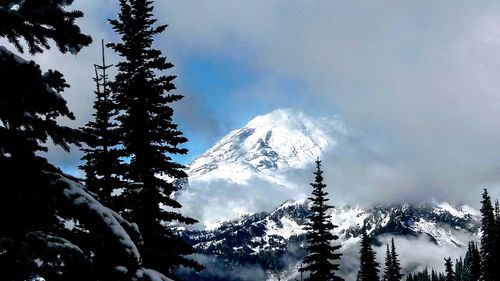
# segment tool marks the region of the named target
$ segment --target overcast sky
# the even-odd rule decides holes
[[[168,31],[157,38],[156,45],[176,66],[171,73],[177,75],[176,84],[179,92],[187,97],[176,106],[176,120],[189,138],[190,154],[178,160],[187,163],[232,129],[241,126],[254,116],[282,107],[293,107],[315,116],[340,115],[347,126],[361,132],[381,150],[382,164],[362,165],[373,160],[358,155],[350,162],[355,168],[348,170],[340,170],[344,182],[359,181],[357,188],[362,189],[372,184],[391,193],[407,192],[407,198],[419,190],[439,199],[451,198],[455,201],[467,201],[480,196],[481,188],[488,187],[497,197],[500,178],[500,3],[496,1],[350,1],[261,0],[245,1],[223,0],[157,0],[155,14],[161,24],[169,23]],[[61,55],[51,51],[35,57],[44,67],[60,69],[72,86],[65,95],[78,120],[67,124],[74,126],[82,125],[90,118],[93,99],[92,65],[99,61],[99,44],[101,37],[110,42],[118,40],[105,19],[115,17],[118,0],[76,0],[72,7],[83,11],[86,17],[79,21],[83,30],[94,38],[94,43],[77,56]],[[52,149],[49,157],[67,171],[75,172],[80,154],[76,151],[68,155]],[[117,57],[108,50],[110,63],[117,62]]]

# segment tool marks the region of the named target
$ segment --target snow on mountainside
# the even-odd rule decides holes
[[[274,173],[279,170],[294,169],[300,169],[311,163],[326,150],[334,147],[336,143],[335,136],[346,132],[343,126],[338,120],[316,120],[300,112],[290,109],[279,109],[268,114],[256,117],[242,128],[232,131],[190,164],[187,171],[190,181],[201,181],[215,179],[222,179],[242,184],[252,177],[266,177],[272,180]]]
[[[185,237],[194,244],[199,253],[211,258],[213,263],[209,267],[216,266],[217,261],[224,260],[225,267],[223,270],[235,275],[224,280],[238,280],[237,273],[242,268],[257,266],[265,273],[266,278],[254,280],[295,280],[297,276],[297,268],[305,254],[303,247],[305,242],[304,227],[308,213],[309,202],[304,200],[286,202],[270,213],[259,213],[223,223],[216,228],[209,230],[184,232]],[[397,204],[373,207],[368,209],[347,206],[331,209],[331,221],[338,226],[335,230],[341,244],[345,263],[355,257],[345,257],[358,252],[349,250],[358,246],[362,224],[367,223],[369,235],[375,239],[375,244],[385,242],[384,237],[391,236],[417,239],[421,238],[433,245],[456,248],[466,246],[468,241],[476,237],[479,227],[479,216],[477,211],[467,206],[456,208],[447,203],[422,205]],[[215,280],[209,270],[195,280]],[[348,264],[342,264],[344,276],[351,274]]]

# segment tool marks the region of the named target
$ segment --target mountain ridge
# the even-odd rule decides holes
[[[191,242],[200,254],[219,260],[224,260],[227,266],[224,270],[233,271],[240,267],[259,266],[265,272],[268,280],[280,276],[281,280],[294,280],[298,273],[297,268],[304,255],[305,232],[304,228],[309,209],[309,200],[288,200],[271,212],[262,212],[244,216],[238,219],[222,222],[216,227],[203,230],[187,230],[182,233],[185,239]],[[342,252],[348,256],[347,260],[355,259],[356,251],[352,250],[356,248],[360,239],[362,225],[366,223],[368,233],[375,245],[382,245],[388,236],[409,239],[421,239],[437,246],[443,247],[464,248],[470,239],[476,239],[479,233],[480,217],[478,211],[468,206],[455,207],[447,203],[433,203],[413,204],[405,203],[403,204],[388,204],[366,208],[346,206],[336,207],[330,212],[332,222],[338,226],[333,232],[339,236],[338,243],[342,245]],[[213,280],[209,272],[195,278],[199,280]],[[353,272],[346,269],[344,264],[343,274],[347,276]]]

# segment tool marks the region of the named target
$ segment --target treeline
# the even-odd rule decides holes
[[[481,213],[482,218],[481,223],[481,236],[479,248],[474,241],[469,242],[467,250],[464,257],[456,260],[454,266],[451,258],[445,259],[445,274],[435,273],[433,268],[429,274],[427,269],[417,273],[411,274],[407,277],[407,281],[432,281],[436,280],[473,281],[493,281],[500,280],[500,207],[497,199],[494,208],[487,190],[484,190],[481,203],[482,204]]]
[[[430,272],[427,268],[421,271],[414,273],[408,275],[406,281],[444,281],[448,280],[463,281],[476,281],[481,279],[481,259],[480,252],[476,244],[471,241],[469,243],[465,258],[460,257],[459,259],[455,260],[455,264],[452,263],[451,258],[445,259],[445,273],[438,273],[432,268]]]

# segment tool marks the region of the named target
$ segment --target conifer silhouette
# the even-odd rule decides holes
[[[308,221],[306,226],[307,232],[306,236],[307,244],[306,249],[308,253],[303,262],[304,266],[299,270],[302,272],[309,272],[309,276],[305,280],[317,281],[338,280],[344,280],[336,274],[339,270],[339,264],[334,262],[341,259],[341,254],[336,252],[340,249],[340,245],[332,245],[332,242],[338,239],[338,236],[331,233],[337,226],[332,223],[327,211],[333,207],[327,204],[328,198],[326,197],[328,194],[325,190],[326,186],[323,181],[323,172],[321,169],[321,162],[318,158],[316,161],[315,181],[310,184],[313,189],[312,194],[309,200],[311,200],[311,214],[307,217]]]
[[[171,196],[177,189],[173,181],[187,177],[183,170],[184,166],[172,160],[173,155],[187,154],[187,149],[181,147],[187,140],[174,122],[172,104],[182,99],[182,95],[171,93],[175,88],[173,75],[164,75],[163,72],[172,68],[173,64],[167,61],[160,51],[153,47],[154,36],[161,34],[166,29],[166,25],[155,26],[157,20],[153,18],[153,0],[119,0],[120,12],[117,20],[109,20],[114,30],[121,36],[121,42],[107,44],[124,59],[117,64],[118,72],[112,85],[116,104],[116,111],[120,113],[117,117],[119,124],[118,133],[120,137],[122,157],[128,159],[121,174],[127,185],[123,194],[124,206],[120,211],[126,218],[138,224],[144,240],[141,253],[145,264],[166,274],[181,265],[201,270],[202,266],[185,256],[195,253],[193,248],[179,237],[169,225],[175,222],[192,225],[197,220],[184,216],[175,210],[182,206]]]

